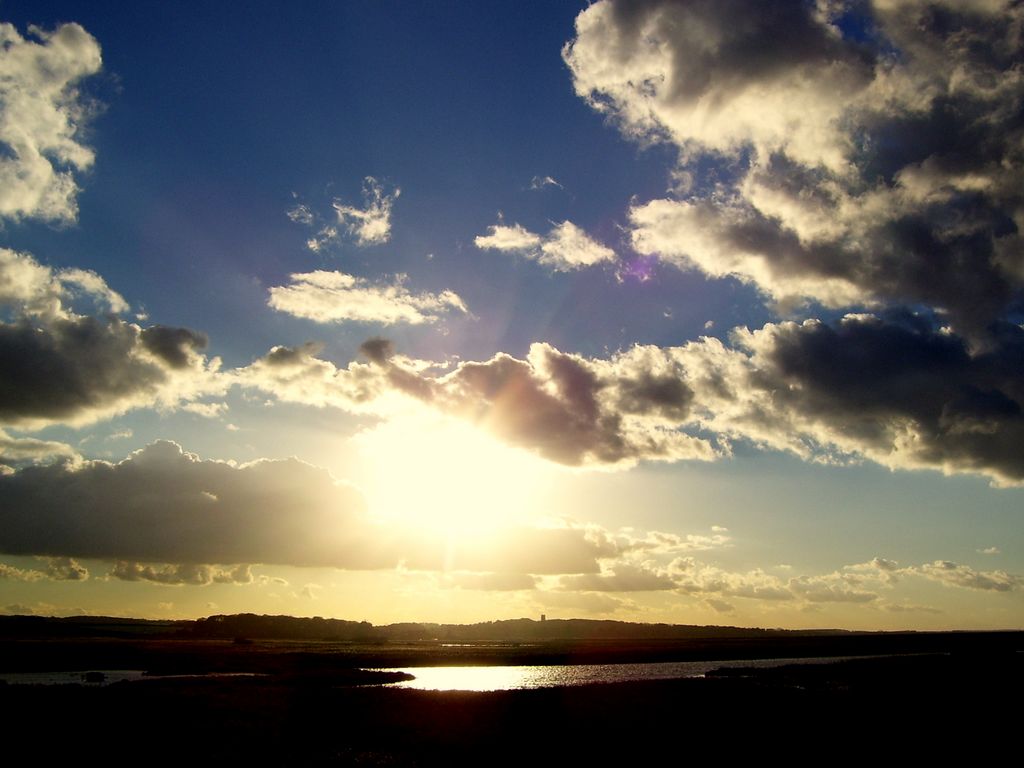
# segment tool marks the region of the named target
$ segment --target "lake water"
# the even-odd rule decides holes
[[[794,664],[826,664],[842,660],[849,657],[815,657],[809,658],[673,662],[626,664],[557,665],[543,666],[450,666],[389,668],[381,671],[406,673],[415,676],[413,680],[386,684],[391,687],[431,690],[490,691],[584,685],[589,684],[701,677],[714,670],[724,667],[761,669]]]

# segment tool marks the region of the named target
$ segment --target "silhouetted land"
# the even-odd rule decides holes
[[[95,755],[111,763],[228,765],[496,765],[566,763],[600,765],[780,757],[791,762],[843,762],[852,757],[883,763],[929,758],[968,759],[975,764],[1004,758],[999,749],[1016,749],[1020,720],[1017,699],[1024,676],[1024,633],[792,633],[715,628],[655,629],[647,639],[642,625],[620,625],[617,638],[606,622],[575,624],[580,637],[532,638],[523,633],[462,648],[447,645],[481,629],[454,628],[442,635],[319,639],[202,633],[203,622],[142,622],[111,620],[12,621],[0,620],[0,671],[137,668],[157,672],[259,672],[259,678],[161,678],[104,686],[0,686],[5,756],[33,758],[37,763]],[[358,667],[450,663],[565,663],[878,654],[913,654],[765,670],[723,670],[705,679],[640,682],[490,693],[439,693],[361,685],[377,681]]]

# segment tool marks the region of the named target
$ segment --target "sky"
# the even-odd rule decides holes
[[[1024,627],[1024,6],[998,0],[664,0],[505,4],[473,2],[54,3],[1,1],[0,58],[0,611],[10,614],[188,617],[245,612],[369,620],[469,623],[526,616],[798,628],[974,629]]]

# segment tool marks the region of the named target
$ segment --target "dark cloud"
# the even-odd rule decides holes
[[[1018,482],[1024,478],[1024,458],[1019,449],[1024,437],[1024,331],[1017,327],[1004,327],[993,345],[973,352],[967,341],[951,333],[870,316],[851,316],[834,325],[815,322],[774,324],[745,338],[751,352],[747,376],[731,379],[731,396],[707,404],[723,412],[738,402],[761,403],[759,410],[748,409],[732,422],[737,429],[761,441],[769,430],[779,430],[869,457],[889,466],[930,467],[947,471],[983,473],[1003,482]]]
[[[205,349],[208,340],[205,334],[184,328],[170,327],[159,325],[154,325],[141,331],[140,338],[143,345],[152,353],[161,359],[172,368],[181,369],[189,366],[193,355]]]
[[[156,442],[117,464],[95,461],[76,466],[61,464],[31,467],[0,478],[0,550],[12,554],[30,554],[178,564],[251,563],[388,567],[394,559],[376,559],[370,546],[351,530],[361,526],[364,503],[356,489],[335,482],[327,472],[295,460],[262,461],[240,466],[201,460],[169,442]]]
[[[188,329],[159,326],[144,329],[120,319],[116,314],[78,315],[64,305],[78,293],[119,311],[128,306],[97,274],[81,270],[54,271],[36,262],[31,256],[0,249],[0,305],[9,310],[7,320],[0,314],[0,424],[32,428],[54,423],[84,424],[141,406],[169,407],[207,393],[224,389],[214,375],[219,361],[207,359],[198,353],[206,344],[204,335]]]
[[[367,340],[360,345],[359,350],[369,361],[379,364],[385,364],[395,353],[393,343],[388,339],[380,337],[374,337]]]
[[[117,561],[110,575],[117,579],[175,584],[248,583],[253,580],[248,563],[363,569],[393,568],[402,563],[412,570],[498,572],[522,585],[528,574],[596,573],[599,559],[615,554],[615,546],[587,529],[515,527],[461,542],[424,528],[386,526],[368,515],[362,495],[353,487],[335,481],[327,471],[293,459],[258,461],[242,465],[200,459],[163,440],[150,445],[117,464],[98,461],[31,466],[0,477],[0,552],[15,555],[50,556],[48,570],[37,578],[72,578],[85,573],[70,557]]]
[[[147,392],[152,393],[166,378],[159,364],[132,354],[140,344],[138,329],[115,319],[84,317],[55,320],[42,329],[27,322],[0,326],[0,356],[5,361],[0,373],[0,419],[9,424],[38,420],[53,421],[76,421],[97,411],[116,410],[119,404]]]

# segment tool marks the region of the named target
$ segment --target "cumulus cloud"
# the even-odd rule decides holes
[[[1004,486],[1024,481],[1024,465],[1018,447],[1024,437],[1024,330],[1005,323],[987,346],[977,346],[947,329],[935,329],[926,316],[891,312],[884,315],[850,314],[831,324],[817,321],[770,323],[758,330],[735,329],[730,344],[709,336],[678,347],[637,346],[601,359],[564,353],[547,344],[533,344],[525,360],[499,353],[489,360],[461,362],[452,369],[395,355],[388,342],[375,338],[363,349],[369,363],[354,361],[344,369],[318,357],[316,347],[277,348],[239,373],[236,380],[283,400],[381,414],[414,404],[464,418],[506,441],[528,449],[552,461],[573,466],[630,466],[639,461],[710,460],[729,453],[729,442],[739,440],[821,462],[845,462],[865,458],[891,468],[981,474]],[[727,539],[722,531],[704,540],[690,537],[688,547],[718,546]]]
[[[174,564],[154,565],[123,561],[117,561],[108,576],[123,581],[143,581],[167,585],[184,585],[203,586],[215,583],[250,584],[254,579],[249,566],[244,564],[226,568],[204,564]]]
[[[927,317],[891,312],[884,315],[850,314],[831,324],[817,321],[770,323],[758,330],[736,329],[731,344],[708,337],[676,347],[637,346],[602,359],[564,353],[547,344],[534,344],[523,361],[503,353],[483,362],[463,361],[450,370],[395,355],[389,347],[368,349],[369,363],[353,362],[343,369],[317,357],[315,348],[277,349],[242,372],[239,380],[288,401],[382,413],[398,402],[411,402],[465,418],[510,443],[525,447],[552,461],[573,466],[628,466],[642,460],[712,459],[728,453],[730,440],[744,440],[760,447],[790,452],[808,460],[832,462],[866,458],[888,467],[986,475],[999,485],[1024,481],[1024,464],[1018,447],[1024,437],[1024,330],[1004,324],[988,346],[977,347],[948,329],[934,329]]]
[[[1006,592],[1019,589],[1024,583],[1021,577],[1001,570],[989,571],[978,571],[966,565],[943,560],[937,560],[931,563],[924,564],[914,569],[917,573],[927,578],[947,585],[986,591]]]
[[[389,324],[403,323],[420,324],[435,322],[444,314],[453,311],[468,313],[462,298],[448,289],[439,293],[411,293],[405,285],[406,276],[400,275],[390,282],[375,282],[340,272],[318,270],[313,272],[292,274],[290,285],[270,287],[268,305],[281,312],[323,323],[350,321]]]
[[[31,582],[44,580],[63,581],[82,581],[88,579],[89,571],[75,560],[67,557],[41,557],[36,558],[46,564],[43,569],[23,569],[0,562],[0,579],[6,579]]]
[[[96,274],[85,270],[51,270],[28,255],[0,248],[0,357],[5,361],[0,371],[0,424],[32,429],[56,423],[78,426],[143,406],[168,408],[211,392],[221,392],[226,385],[217,378],[220,360],[202,355],[207,337],[190,329],[155,326],[144,328],[120,319],[114,314],[128,309],[127,303]],[[103,313],[79,314],[73,306],[87,300]]]
[[[865,457],[891,468],[932,468],[948,473],[980,473],[1002,484],[1017,484],[1024,478],[1024,463],[1017,447],[1024,438],[1024,332],[1018,326],[1004,325],[990,346],[975,349],[961,336],[932,328],[926,319],[904,314],[882,318],[871,315],[850,315],[831,325],[815,321],[769,324],[757,331],[736,330],[734,349],[715,339],[704,339],[673,351],[688,374],[686,382],[693,392],[694,410],[708,429],[816,460],[833,460],[851,456]]]
[[[633,246],[640,251],[715,277],[732,276],[755,284],[783,310],[809,299],[834,308],[883,302],[921,304],[946,312],[954,327],[976,339],[1020,301],[1024,282],[1024,197],[1021,193],[1024,80],[1020,68],[1024,10],[1016,3],[889,2],[839,3],[774,2],[693,2],[601,0],[578,15],[575,39],[563,50],[577,93],[636,140],[669,142],[679,148],[680,170],[691,182],[676,191],[682,198],[637,202],[630,211]],[[701,159],[729,160],[731,170],[713,183],[700,177]]]
[[[743,572],[730,572],[713,565],[701,562],[691,557],[682,557],[671,561],[668,571],[675,583],[678,590],[684,593],[703,596],[714,595],[725,597],[772,601],[785,601],[794,600],[796,596],[785,581],[760,569]]]
[[[391,359],[383,367],[393,386],[404,387],[406,392],[440,409],[464,417],[509,442],[532,450],[549,460],[568,465],[630,465],[642,460],[710,459],[715,451],[708,442],[678,429],[689,411],[692,394],[671,364],[639,347],[604,361],[563,353],[547,344],[533,344],[525,361],[501,353],[486,362],[464,362],[444,376],[401,379],[394,375],[410,373]]]
[[[438,372],[429,364],[392,354],[389,346],[373,339],[363,349],[371,363],[351,362],[346,369],[316,357],[316,347],[277,348],[239,373],[239,383],[255,387],[284,400],[318,406],[332,406],[354,411],[385,412],[390,404],[411,402],[464,418],[512,444],[524,447],[554,462],[575,466],[585,465],[628,466],[642,460],[711,459],[716,449],[707,441],[680,430],[691,406],[692,393],[681,378],[681,369],[654,349],[638,347],[604,361],[563,353],[547,344],[534,344],[525,361],[501,353],[486,362],[463,362],[449,372]]]
[[[937,560],[927,563],[902,567],[895,561],[879,557],[875,557],[869,562],[847,566],[843,569],[858,576],[877,580],[892,586],[901,577],[921,577],[950,586],[984,591],[1007,592],[1016,590],[1024,586],[1024,579],[1017,575],[1000,570],[988,571],[979,571],[969,566],[946,560]]]
[[[535,234],[516,224],[509,226],[501,224],[489,226],[488,234],[475,237],[474,244],[481,249],[515,253],[533,260],[557,272],[566,272],[615,260],[616,256],[614,251],[594,240],[572,222],[566,221],[553,227],[545,237]]]
[[[78,186],[74,173],[90,168],[94,161],[94,153],[78,139],[79,129],[89,117],[91,107],[75,88],[81,80],[98,72],[101,67],[100,47],[94,38],[78,24],[64,24],[49,32],[30,25],[28,38],[23,38],[12,24],[2,23],[0,27],[0,193],[0,216],[16,219],[30,217],[67,223],[76,219]]]

